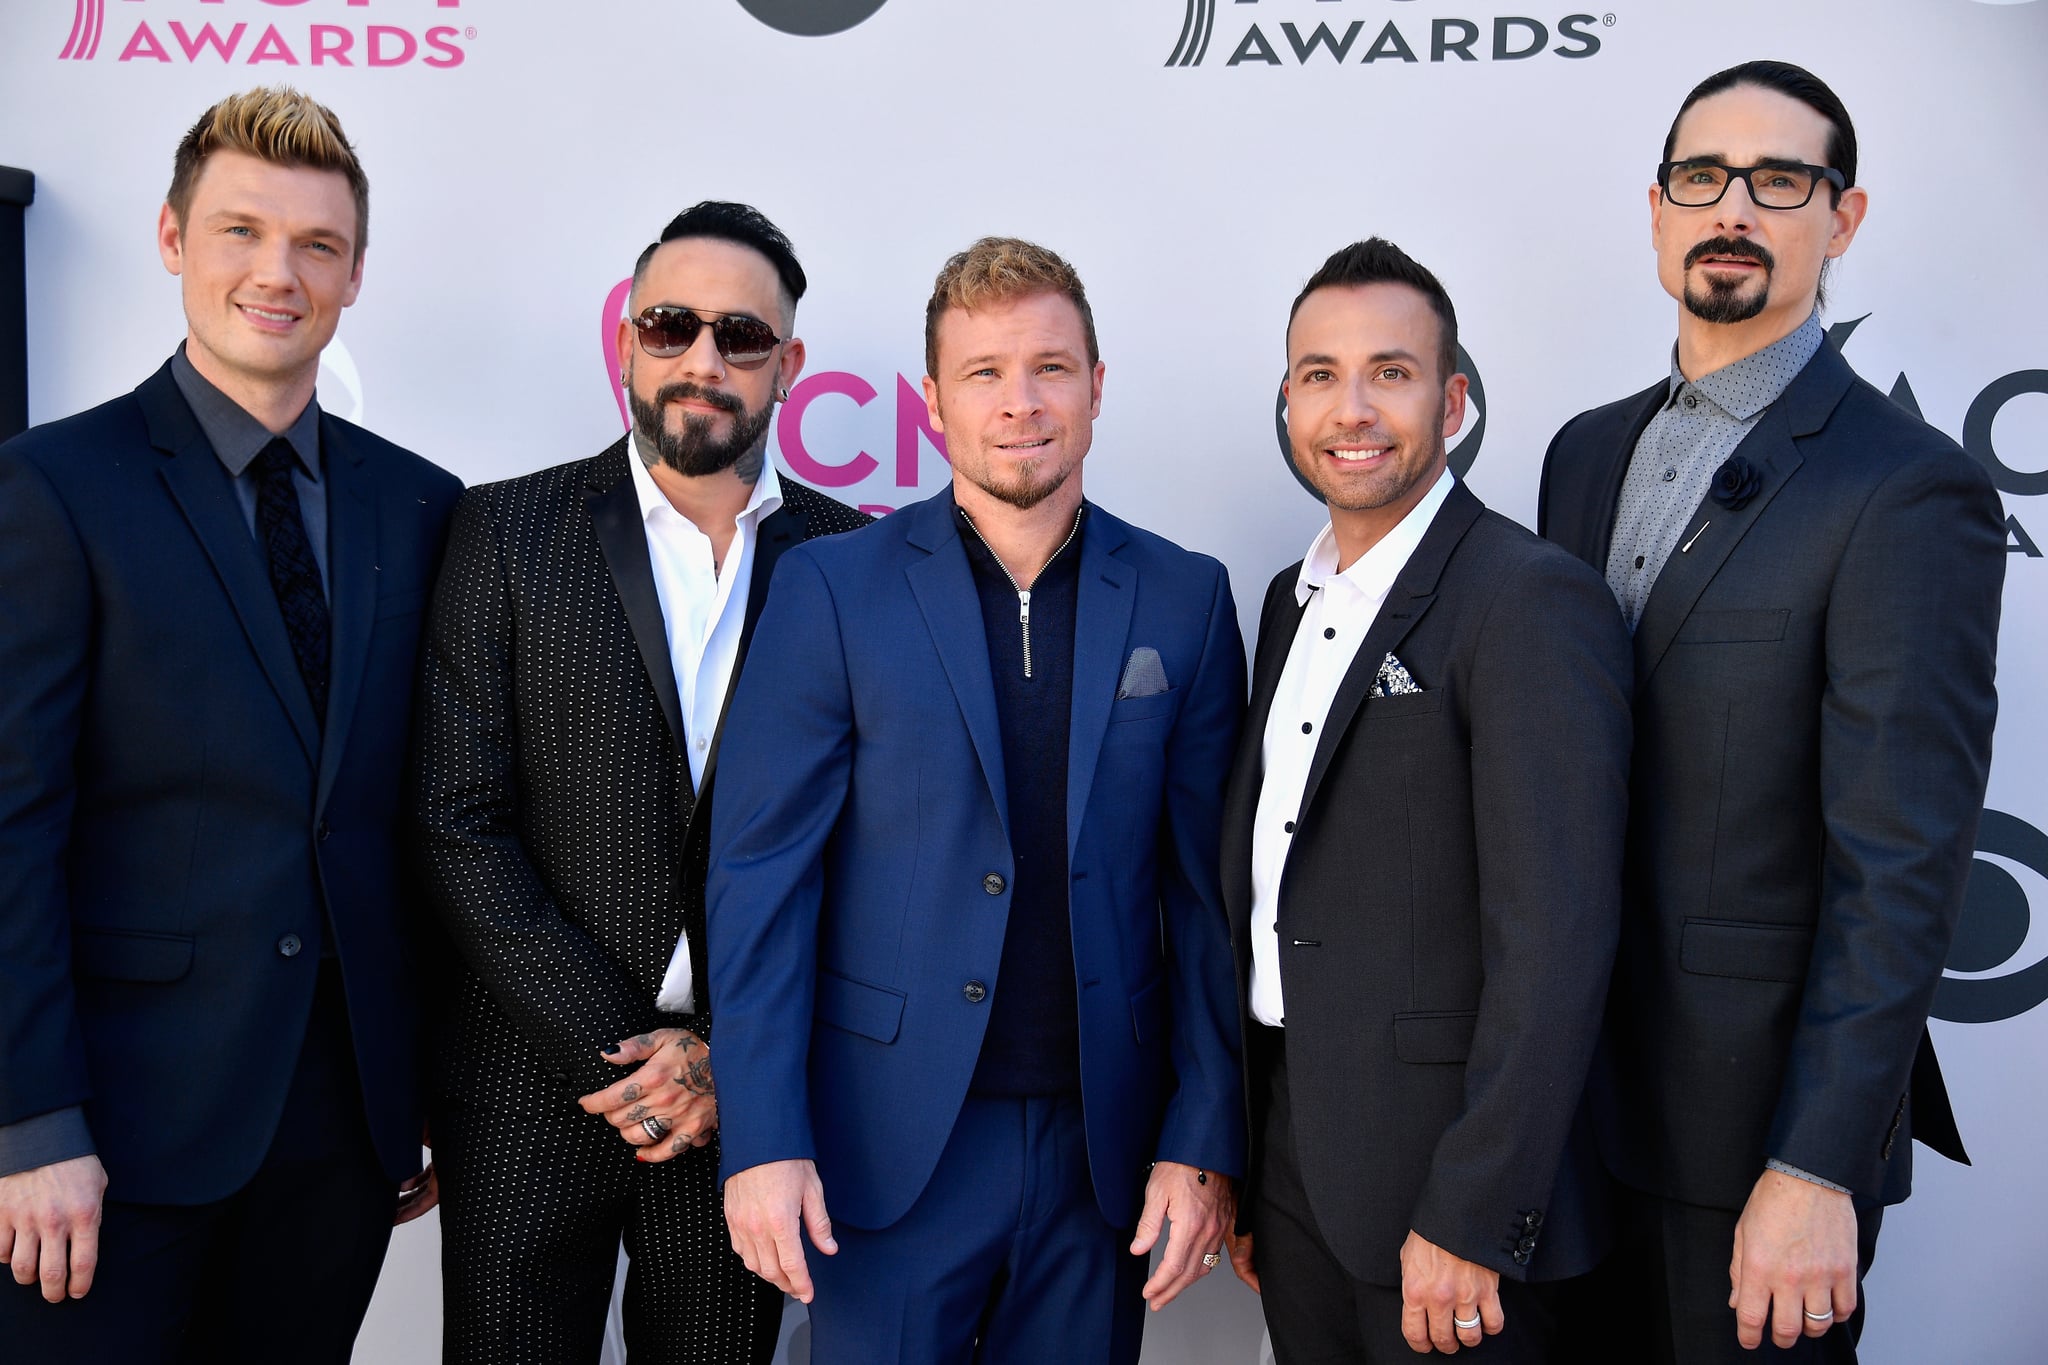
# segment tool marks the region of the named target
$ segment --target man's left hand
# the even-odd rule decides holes
[[[1460,1346],[1479,1347],[1485,1335],[1499,1334],[1506,1322],[1499,1295],[1499,1273],[1444,1250],[1411,1230],[1400,1252],[1403,1334],[1413,1351],[1455,1353]]]
[[[1858,1300],[1857,1221],[1850,1195],[1778,1171],[1766,1170],[1754,1188],[1735,1228],[1730,1269],[1730,1305],[1736,1312],[1738,1341],[1746,1349],[1758,1349],[1766,1332],[1781,1349],[1791,1347],[1802,1335],[1819,1336],[1855,1312]]]
[[[1214,1268],[1204,1257],[1218,1255],[1225,1231],[1235,1224],[1235,1195],[1229,1176],[1168,1161],[1156,1162],[1148,1180],[1144,1203],[1130,1252],[1136,1255],[1148,1254],[1159,1238],[1163,1225],[1170,1224],[1161,1261],[1141,1292],[1154,1312],[1172,1301],[1184,1289]]]
[[[578,1099],[585,1111],[601,1115],[619,1131],[623,1140],[640,1149],[635,1155],[642,1162],[663,1162],[693,1147],[707,1145],[718,1120],[708,1045],[690,1029],[666,1028],[628,1038],[604,1052],[605,1060],[619,1067],[644,1062],[621,1082]]]
[[[434,1165],[430,1161],[422,1172],[406,1180],[398,1188],[396,1210],[392,1226],[401,1226],[421,1216],[438,1205],[438,1180]]]

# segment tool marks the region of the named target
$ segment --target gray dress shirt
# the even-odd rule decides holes
[[[1679,368],[1674,347],[1667,403],[1651,420],[1638,441],[1622,485],[1605,574],[1633,631],[1657,578],[1707,492],[1715,473],[1825,342],[1817,314],[1786,337],[1696,381],[1687,381]]]

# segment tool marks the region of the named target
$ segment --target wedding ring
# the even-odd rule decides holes
[[[1455,1327],[1460,1330],[1470,1330],[1479,1328],[1482,1320],[1480,1315],[1476,1312],[1469,1320],[1457,1317],[1454,1311],[1453,1322]]]
[[[1816,1313],[1809,1310],[1804,1310],[1804,1316],[1808,1321],[1816,1323],[1829,1322],[1834,1319],[1835,1314],[1832,1308],[1824,1313]]]
[[[650,1117],[642,1120],[640,1125],[649,1138],[651,1142],[660,1142],[667,1134],[669,1126],[666,1121],[658,1117]]]
[[[1220,1264],[1222,1260],[1222,1255],[1214,1251],[1202,1255],[1202,1262],[1205,1266],[1213,1268]]]

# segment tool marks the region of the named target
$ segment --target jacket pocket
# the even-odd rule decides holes
[[[815,1000],[815,1013],[819,1020],[835,1027],[884,1043],[891,1043],[897,1038],[906,997],[903,993],[852,979],[827,970],[820,973]]]
[[[195,943],[189,936],[113,930],[78,928],[73,931],[73,965],[80,975],[97,978],[145,982],[171,982],[182,978],[190,971]]]
[[[1401,1062],[1416,1064],[1439,1064],[1462,1063],[1468,1058],[1476,1026],[1476,1011],[1427,1011],[1397,1014],[1394,1018],[1396,1056]]]
[[[1438,689],[1387,696],[1368,697],[1359,713],[1364,720],[1392,719],[1422,715],[1440,711],[1443,703],[1443,691]]]
[[[1113,701],[1110,717],[1110,723],[1141,720],[1172,713],[1178,702],[1178,690],[1170,688],[1164,691],[1143,696],[1119,698]]]
[[[1787,983],[1804,982],[1811,956],[1813,930],[1803,927],[1689,918],[1683,923],[1680,948],[1680,966],[1693,974]]]
[[[1790,616],[1790,609],[1697,610],[1689,615],[1677,634],[1676,640],[1688,643],[1776,642],[1783,639]]]

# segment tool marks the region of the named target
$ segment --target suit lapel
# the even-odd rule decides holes
[[[1587,521],[1583,524],[1590,543],[1583,547],[1570,547],[1576,552],[1582,548],[1589,552],[1580,557],[1603,575],[1611,549],[1614,523],[1622,487],[1636,447],[1645,429],[1669,395],[1668,376],[1631,400],[1634,406],[1629,419],[1625,438],[1595,453],[1596,466],[1590,471],[1594,482],[1592,487],[1598,501],[1587,509]]]
[[[243,515],[231,481],[177,389],[167,365],[137,390],[154,446],[167,457],[161,468],[162,478],[210,560],[265,675],[289,717],[309,763],[318,763],[320,732],[297,665],[262,555]]]
[[[1397,579],[1364,638],[1333,699],[1320,734],[1299,809],[1307,812],[1340,744],[1366,698],[1386,655],[1396,650],[1433,603],[1439,579],[1455,547],[1484,509],[1460,480],[1453,487]]]
[[[724,719],[741,676],[754,630],[767,598],[768,589],[776,563],[784,551],[807,537],[808,518],[791,507],[791,481],[782,481],[784,503],[759,523],[742,626],[726,691],[697,788],[700,803],[710,788],[722,744]]]
[[[1069,858],[1075,849],[1125,657],[1138,588],[1136,569],[1113,556],[1128,539],[1121,524],[1114,518],[1091,507],[1082,531],[1074,643],[1066,808]]]
[[[625,437],[593,459],[586,481],[585,499],[600,548],[673,741],[680,754],[687,743],[665,625],[655,584],[637,494],[626,460],[634,458]]]
[[[926,624],[984,772],[1007,841],[1010,836],[1000,730],[979,599],[955,520],[955,504],[949,490],[892,515],[913,518],[907,542],[927,555],[906,567],[906,575]]]
[[[375,489],[359,451],[343,431],[323,414],[320,429],[321,457],[327,486],[329,591],[332,632],[329,696],[316,802],[324,803],[345,748],[367,661],[374,618],[379,557],[379,533]]]
[[[1649,680],[1701,595],[1803,460],[1797,439],[1820,430],[1854,378],[1853,372],[1832,348],[1824,346],[1735,450],[1760,470],[1764,482],[1754,497],[1739,510],[1731,510],[1706,497],[1695,511],[1652,588],[1633,637],[1637,682]]]
[[[1263,783],[1263,741],[1279,681],[1306,606],[1296,601],[1294,587],[1300,568],[1299,561],[1270,585],[1262,612],[1253,665],[1251,698],[1234,755],[1223,822],[1222,860],[1226,909],[1240,934],[1250,920],[1251,852],[1257,804]]]

